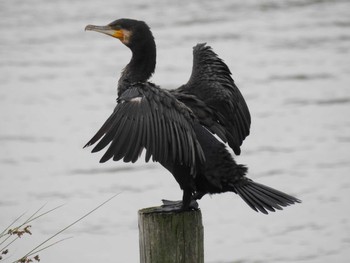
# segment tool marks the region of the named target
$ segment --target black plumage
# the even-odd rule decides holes
[[[210,117],[216,122],[225,128],[224,136],[217,134],[223,141],[227,142],[238,156],[241,152],[240,147],[243,141],[249,134],[251,119],[249,111],[245,101],[242,95],[231,77],[231,72],[225,63],[214,53],[210,47],[203,44],[197,44],[193,50],[193,66],[191,76],[188,83],[173,91],[175,96],[181,101],[181,94],[192,95],[205,103],[206,107],[212,110]],[[191,108],[197,108],[190,102],[186,104]],[[208,126],[203,121],[203,125]]]
[[[173,174],[183,191],[183,197],[181,202],[164,201],[163,211],[186,210],[196,207],[196,201],[206,194],[233,192],[239,195],[253,210],[267,213],[300,201],[296,198],[269,187],[254,182],[246,177],[247,170],[245,166],[237,164],[223,143],[227,143],[237,155],[241,153],[242,142],[249,134],[251,119],[245,100],[231,77],[231,72],[225,63],[205,44],[197,44],[193,51],[193,67],[191,76],[188,82],[177,89],[169,91],[163,89],[148,81],[154,71],[156,63],[156,47],[153,36],[145,22],[129,19],[119,19],[106,26],[96,26],[88,25],[85,29],[103,33],[117,38],[132,50],[132,59],[123,71],[118,84],[118,95],[117,104],[112,114],[96,134],[84,147],[96,144],[92,151],[97,152],[109,146],[101,159],[102,163],[112,158],[116,161],[135,162],[144,150],[146,161],[152,160],[160,163]],[[223,142],[219,141],[214,135],[215,133]]]

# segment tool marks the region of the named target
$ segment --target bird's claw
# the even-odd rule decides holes
[[[191,201],[188,207],[184,207],[182,201],[176,201],[166,200],[162,199],[162,203],[164,204],[157,208],[157,212],[179,212],[193,210],[198,210],[199,208],[199,207],[198,203],[194,200]]]

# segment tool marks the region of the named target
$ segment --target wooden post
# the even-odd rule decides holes
[[[181,212],[177,213],[173,212],[164,213],[154,212],[154,208],[146,208],[139,211],[138,215],[139,235],[140,259],[140,263],[204,263],[204,256],[203,233],[202,218],[200,210]]]

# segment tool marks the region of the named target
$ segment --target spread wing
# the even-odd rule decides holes
[[[107,150],[99,162],[105,162],[113,157],[115,161],[122,159],[126,162],[136,162],[144,148],[146,151],[146,162],[152,157],[152,161],[165,162],[175,162],[182,163],[191,167],[192,174],[195,174],[196,161],[203,162],[205,158],[200,145],[193,129],[194,117],[190,110],[183,104],[179,102],[168,92],[160,89],[150,83],[133,85],[118,98],[118,103],[111,115],[96,134],[85,146],[89,146],[99,141],[91,152],[97,152],[109,145]]]
[[[251,119],[248,107],[241,93],[231,77],[231,72],[227,66],[213,51],[210,47],[205,44],[197,44],[193,50],[193,67],[191,76],[188,83],[173,91],[175,97],[182,101],[195,112],[201,111],[193,101],[187,100],[181,100],[181,96],[175,94],[182,94],[182,96],[195,96],[200,100],[205,103],[212,113],[206,114],[204,119],[198,117],[200,122],[208,128],[212,132],[217,134],[223,141],[227,142],[238,156],[240,153],[240,147],[244,139],[249,135]],[[219,129],[224,132],[214,132]],[[212,119],[208,123],[208,118]]]

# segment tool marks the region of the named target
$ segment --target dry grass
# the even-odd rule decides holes
[[[39,244],[27,253],[13,261],[9,261],[11,254],[11,249],[14,244],[19,242],[27,236],[32,234],[31,228],[34,221],[60,208],[62,205],[43,212],[41,211],[44,209],[45,205],[41,207],[30,216],[24,220],[23,219],[26,213],[24,213],[11,222],[0,234],[0,263],[6,262],[19,263],[40,262],[39,252],[70,238],[59,239],[55,241],[54,239],[63,232],[69,228],[73,226],[86,217],[110,201],[119,194],[115,194],[115,195],[108,199],[73,222],[67,226],[57,232]]]

